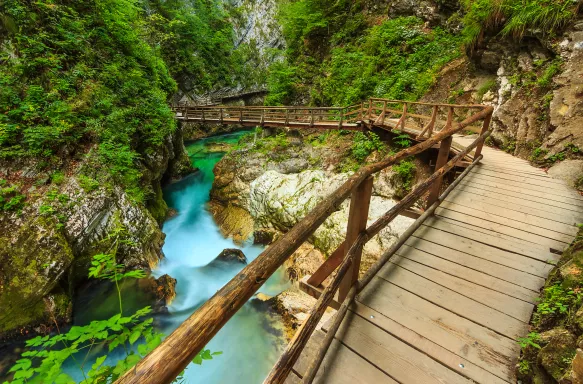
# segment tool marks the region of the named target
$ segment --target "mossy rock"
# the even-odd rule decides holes
[[[545,344],[538,354],[538,362],[545,370],[548,374],[558,381],[562,378],[569,369],[576,350],[576,337],[570,332],[563,328],[556,328],[540,334],[541,343]]]
[[[56,311],[55,315],[65,315],[69,304],[66,295],[49,296],[55,289],[73,261],[73,253],[65,237],[57,227],[55,220],[43,217],[34,217],[0,238],[0,301],[0,334],[12,331],[21,327],[38,324],[47,320],[50,316],[48,309]]]

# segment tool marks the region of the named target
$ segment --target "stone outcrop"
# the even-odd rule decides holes
[[[239,249],[233,248],[227,248],[222,251],[213,261],[227,262],[228,263],[234,262],[238,263],[247,264],[247,259],[243,252]]]
[[[50,183],[50,173],[30,160],[22,160],[18,163],[0,163],[0,178],[16,179],[27,196],[26,203],[21,213],[3,213],[0,218],[0,305],[3,310],[0,316],[0,338],[16,334],[28,327],[39,329],[37,325],[69,320],[71,308],[70,293],[87,279],[87,272],[92,256],[101,252],[109,252],[113,240],[109,235],[119,228],[123,228],[122,237],[124,241],[117,249],[117,260],[128,268],[150,270],[163,256],[161,249],[165,238],[159,224],[166,216],[167,207],[162,198],[161,183],[191,171],[190,162],[183,146],[180,130],[167,138],[156,153],[142,158],[143,184],[146,196],[152,196],[144,204],[135,202],[120,186],[111,181],[104,183],[92,179],[85,174],[92,175],[95,160],[89,150],[81,160],[63,160],[59,165],[66,175],[60,183]]]

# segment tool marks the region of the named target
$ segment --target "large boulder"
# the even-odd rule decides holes
[[[240,249],[228,248],[222,251],[215,259],[214,261],[219,261],[229,263],[235,262],[236,263],[247,264],[247,259],[243,252]]]
[[[576,188],[583,188],[583,160],[565,160],[552,166],[547,172],[553,177],[564,181],[570,186]]]

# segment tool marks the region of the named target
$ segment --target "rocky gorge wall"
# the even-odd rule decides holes
[[[184,148],[181,130],[177,129],[165,142],[154,155],[143,159],[143,187],[149,197],[145,204],[136,202],[119,186],[112,182],[101,183],[86,176],[86,168],[93,166],[90,154],[74,160],[65,160],[59,165],[65,169],[66,176],[59,183],[50,177],[51,170],[32,160],[17,163],[11,162],[0,164],[0,178],[19,183],[28,200],[22,211],[0,215],[0,306],[3,310],[0,316],[0,340],[33,332],[47,332],[57,322],[70,321],[72,297],[76,287],[87,279],[87,271],[93,254],[107,251],[111,244],[110,235],[122,227],[125,244],[118,249],[117,260],[129,269],[150,270],[163,256],[161,249],[164,241],[160,226],[166,215],[167,208],[161,193],[162,183],[192,171],[189,160]]]

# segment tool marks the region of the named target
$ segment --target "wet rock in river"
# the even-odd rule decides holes
[[[217,257],[214,261],[232,262],[236,262],[244,264],[247,264],[247,259],[243,252],[239,249],[227,248],[222,251]]]

